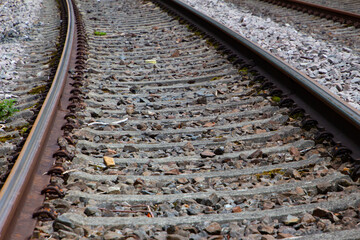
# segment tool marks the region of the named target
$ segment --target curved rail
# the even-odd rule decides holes
[[[73,39],[75,34],[75,20],[73,8],[70,0],[63,0],[62,3],[64,5],[68,15],[68,19],[67,34],[64,47],[59,65],[52,85],[28,137],[23,148],[4,185],[0,193],[0,239],[8,239],[14,219],[18,214],[19,210],[17,208],[23,200],[25,194],[37,167],[40,153],[44,150],[41,146],[45,142],[52,125],[57,107],[63,90],[68,67],[70,59],[70,55],[73,43]]]
[[[153,0],[157,3],[180,16],[189,22],[196,23],[196,27],[202,31],[208,34],[211,38],[225,46],[234,53],[241,59],[252,58],[259,72],[273,82],[289,97],[293,98],[297,102],[299,106],[306,106],[307,112],[323,126],[329,131],[334,134],[336,141],[339,141],[353,151],[352,159],[360,159],[360,151],[358,137],[360,134],[360,112],[346,104],[345,102],[306,76],[260,47],[256,44],[248,40],[209,17],[192,8],[178,0]]]

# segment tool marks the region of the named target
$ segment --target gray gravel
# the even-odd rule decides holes
[[[274,54],[313,79],[347,102],[356,109],[360,109],[360,56],[351,49],[347,47],[336,46],[328,42],[318,39],[314,36],[300,32],[288,24],[281,25],[272,21],[270,18],[263,18],[253,15],[249,10],[240,8],[234,5],[221,0],[184,0],[182,1],[211,17]]]
[[[33,40],[30,36],[35,26],[43,25],[38,18],[42,3],[42,0],[26,0],[22,1],[12,0],[1,2],[0,5],[0,82],[0,99],[17,98],[17,97],[10,89],[13,79],[18,79],[18,74],[15,69],[17,63],[25,63],[28,56],[24,56],[26,42]]]

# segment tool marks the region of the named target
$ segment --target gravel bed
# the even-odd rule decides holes
[[[11,0],[2,2],[0,8],[0,101],[4,101],[5,105],[8,98],[14,100],[14,104],[11,108],[16,110],[11,117],[5,116],[1,118],[0,131],[0,185],[2,185],[16,159],[16,155],[19,151],[28,134],[43,100],[50,83],[51,70],[54,66],[60,21],[56,1],[50,1],[45,2],[38,0],[32,1],[28,0],[20,1],[15,1]]]
[[[331,156],[332,145],[327,141],[320,142],[313,140],[319,129],[302,128],[301,114],[291,114],[289,108],[280,106],[277,98],[268,96],[269,90],[261,89],[254,73],[231,63],[224,54],[208,44],[202,39],[148,1],[88,1],[78,0],[88,36],[89,54],[82,89],[82,101],[76,106],[74,123],[77,127],[68,133],[71,141],[62,136],[58,140],[59,147],[74,157],[70,162],[58,156],[66,173],[52,176],[51,184],[58,185],[65,194],[62,198],[56,198],[55,193],[47,193],[44,208],[54,209],[57,218],[53,221],[39,220],[33,238],[76,239],[199,239],[272,239],[353,230],[358,223],[359,189],[347,174],[351,165]],[[106,34],[95,34],[95,30]]]
[[[270,18],[262,18],[254,15],[248,9],[240,8],[235,5],[222,0],[184,0],[184,2],[211,17],[274,54],[315,80],[343,99],[356,109],[360,109],[360,57],[358,53],[347,47],[343,47],[318,39],[316,36],[297,31],[294,27],[289,24],[281,24],[273,22]]]
[[[38,16],[41,9],[42,0],[26,0],[22,1],[12,0],[4,1],[0,4],[0,10],[1,14],[0,19],[0,77],[1,82],[0,99],[9,98],[16,98],[16,96],[12,94],[8,87],[12,86],[12,80],[18,78],[18,74],[15,70],[17,64],[26,61],[27,56],[24,56],[25,44],[29,41],[34,40],[30,36],[34,29],[34,27],[42,25],[43,23],[39,21]]]

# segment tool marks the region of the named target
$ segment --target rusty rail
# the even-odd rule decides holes
[[[14,239],[13,237],[9,238],[19,218],[20,213],[25,213],[24,206],[25,199],[29,193],[30,185],[33,181],[35,173],[41,171],[41,165],[44,163],[39,163],[40,156],[44,150],[43,146],[48,140],[49,132],[52,128],[59,102],[64,88],[67,75],[67,71],[70,61],[72,48],[74,43],[74,38],[76,26],[73,8],[71,0],[62,0],[61,3],[67,13],[67,34],[64,47],[54,80],[41,109],[22,150],[17,160],[10,173],[8,178],[0,192],[0,239]],[[21,231],[25,233],[26,231],[21,225]],[[37,184],[47,184],[41,181]],[[26,236],[16,236],[22,239]],[[25,221],[31,221],[31,217]]]

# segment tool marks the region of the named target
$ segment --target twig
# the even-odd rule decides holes
[[[121,119],[121,120],[109,123],[101,122],[93,122],[88,124],[88,126],[97,125],[114,125],[119,124],[123,122],[125,122],[129,119],[127,118],[123,119]]]

